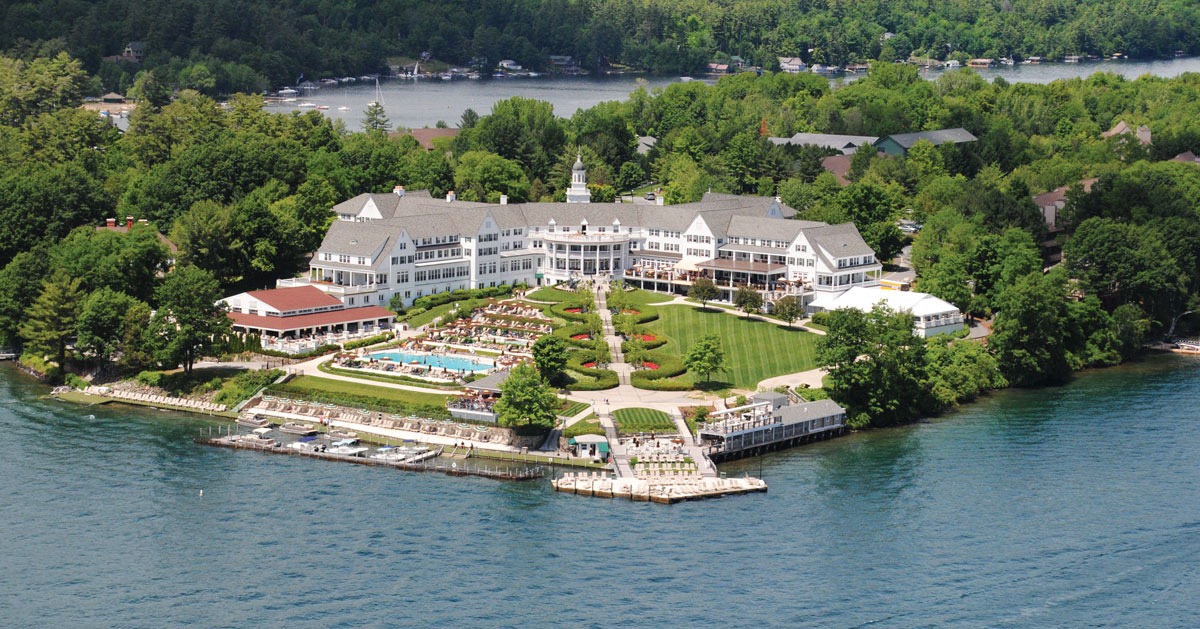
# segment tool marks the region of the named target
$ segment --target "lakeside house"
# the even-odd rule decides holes
[[[1058,223],[1060,212],[1065,207],[1067,192],[1076,186],[1066,185],[1032,197],[1034,203],[1042,213],[1043,219],[1048,228],[1049,238],[1040,244],[1044,261],[1048,265],[1053,265],[1062,261],[1061,243],[1055,236],[1065,231]],[[1092,185],[1099,179],[1093,178],[1080,180],[1077,185],[1086,193],[1090,192]]]
[[[809,313],[847,308],[868,312],[878,303],[883,302],[892,312],[904,312],[914,316],[914,334],[923,338],[956,332],[963,329],[965,319],[957,307],[935,296],[920,292],[892,290],[880,287],[866,287],[858,286],[839,294],[822,295],[809,304]]]
[[[510,59],[504,59],[498,62],[497,66],[500,70],[509,71],[519,71],[524,69],[521,65]]]
[[[1183,163],[1196,164],[1200,164],[1200,157],[1196,156],[1191,150],[1177,155],[1169,161]]]
[[[392,327],[396,314],[379,306],[348,308],[341,300],[311,285],[243,292],[223,299],[220,303],[226,310],[235,332],[261,335],[266,349],[285,338],[298,339],[304,338],[311,347],[296,347],[296,352],[307,351],[325,343],[323,336],[336,336],[339,341],[375,335]],[[288,349],[280,347],[281,352]]]
[[[843,154],[825,157],[821,161],[822,168],[835,176],[839,184],[843,186],[847,186],[851,183],[848,179],[848,175],[851,168],[853,153],[845,153]],[[881,158],[887,157],[886,153],[881,152],[877,152],[877,156]]]
[[[740,458],[838,435],[845,431],[846,419],[845,409],[829,399],[808,401],[782,393],[768,391],[754,394],[748,404],[710,413],[708,420],[697,426],[697,439],[707,456],[715,462]]]
[[[794,146],[813,145],[842,152],[844,154],[852,154],[861,146],[874,144],[880,138],[873,136],[864,136],[814,133],[807,133],[801,132],[787,138],[773,137],[768,138],[773,144]]]
[[[951,143],[956,144],[972,142],[978,140],[975,136],[963,128],[946,129],[889,135],[878,140],[874,144],[880,150],[892,156],[907,156],[907,152],[919,141],[924,140],[928,141],[935,145]]]
[[[807,71],[807,64],[798,57],[778,57],[778,61],[781,73],[782,72],[795,74]]]
[[[818,294],[843,292],[854,286],[877,286],[883,268],[852,223],[837,225],[792,219],[796,212],[776,198],[707,193],[700,202],[675,205],[591,203],[583,164],[576,160],[566,203],[509,204],[505,195],[496,203],[465,202],[448,192],[444,200],[397,186],[393,194],[362,194],[334,206],[336,218],[304,276],[278,280],[278,288],[312,286],[340,300],[347,308],[384,305],[397,295],[406,306],[421,296],[456,290],[520,283],[538,286],[606,276],[649,290],[685,295],[696,278],[705,277],[716,283],[725,301],[743,284],[761,292],[768,304],[790,294],[809,302]]]

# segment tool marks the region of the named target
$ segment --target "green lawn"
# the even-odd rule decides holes
[[[575,299],[580,296],[573,291],[563,290],[553,287],[543,287],[531,293],[527,293],[525,297],[532,300],[546,302],[553,302],[558,303]]]
[[[559,416],[567,418],[573,417],[581,412],[590,406],[590,404],[585,402],[565,400],[562,407],[555,413]]]
[[[361,396],[368,396],[385,400],[413,404],[424,404],[438,406],[444,406],[448,395],[412,391],[371,385],[364,383],[355,383],[320,377],[302,375],[294,378],[286,383],[294,388],[298,387],[313,391],[337,394],[349,394]]]
[[[614,411],[613,416],[619,433],[670,432],[676,432],[676,426],[667,413],[657,410],[642,408],[628,408]]]
[[[484,305],[489,300],[485,299],[478,299],[453,302],[436,306],[426,311],[413,316],[407,320],[411,328],[417,328],[431,323],[435,320],[443,316],[458,306],[465,308],[470,309]]]
[[[567,427],[563,431],[563,437],[570,439],[585,434],[604,435],[605,431],[594,414],[593,414]]]
[[[674,296],[669,294],[657,293],[640,289],[633,289],[635,290],[625,292],[625,298],[627,303],[631,306],[644,305],[668,302],[672,300]]]
[[[762,379],[816,368],[815,343],[819,336],[797,329],[789,330],[785,325],[740,317],[723,312],[678,305],[659,307],[660,318],[647,326],[652,332],[664,335],[670,341],[666,348],[682,358],[699,337],[708,334],[717,334],[726,354],[727,373],[713,375],[713,379],[727,381],[735,387],[753,390]],[[694,374],[686,374],[682,378],[692,378]]]

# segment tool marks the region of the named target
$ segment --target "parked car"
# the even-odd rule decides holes
[[[656,199],[654,192],[647,192],[644,196],[645,200],[652,201]]]

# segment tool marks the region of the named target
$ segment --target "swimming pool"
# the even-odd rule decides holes
[[[418,363],[425,366],[436,368],[443,368],[453,371],[465,371],[472,372],[490,370],[493,365],[490,360],[481,358],[475,359],[462,356],[444,355],[417,354],[395,351],[373,353],[369,356],[377,360],[386,359],[405,364]]]

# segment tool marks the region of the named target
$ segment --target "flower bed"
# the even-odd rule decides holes
[[[640,340],[644,342],[652,342],[656,340],[656,338],[654,335],[642,334],[640,335],[634,335],[632,338]]]
[[[658,370],[659,368],[658,364],[651,362],[647,361],[642,363],[643,367],[644,367],[650,370]]]
[[[581,366],[585,368],[595,368],[597,363],[593,362],[586,362],[581,365]]]
[[[580,308],[568,308],[563,310],[563,312],[571,313],[576,314],[582,313],[582,309]]]
[[[570,337],[575,340],[590,340],[590,334],[577,334]]]
[[[641,311],[632,309],[626,309],[621,312],[624,314],[628,314],[637,315],[641,314]]]

